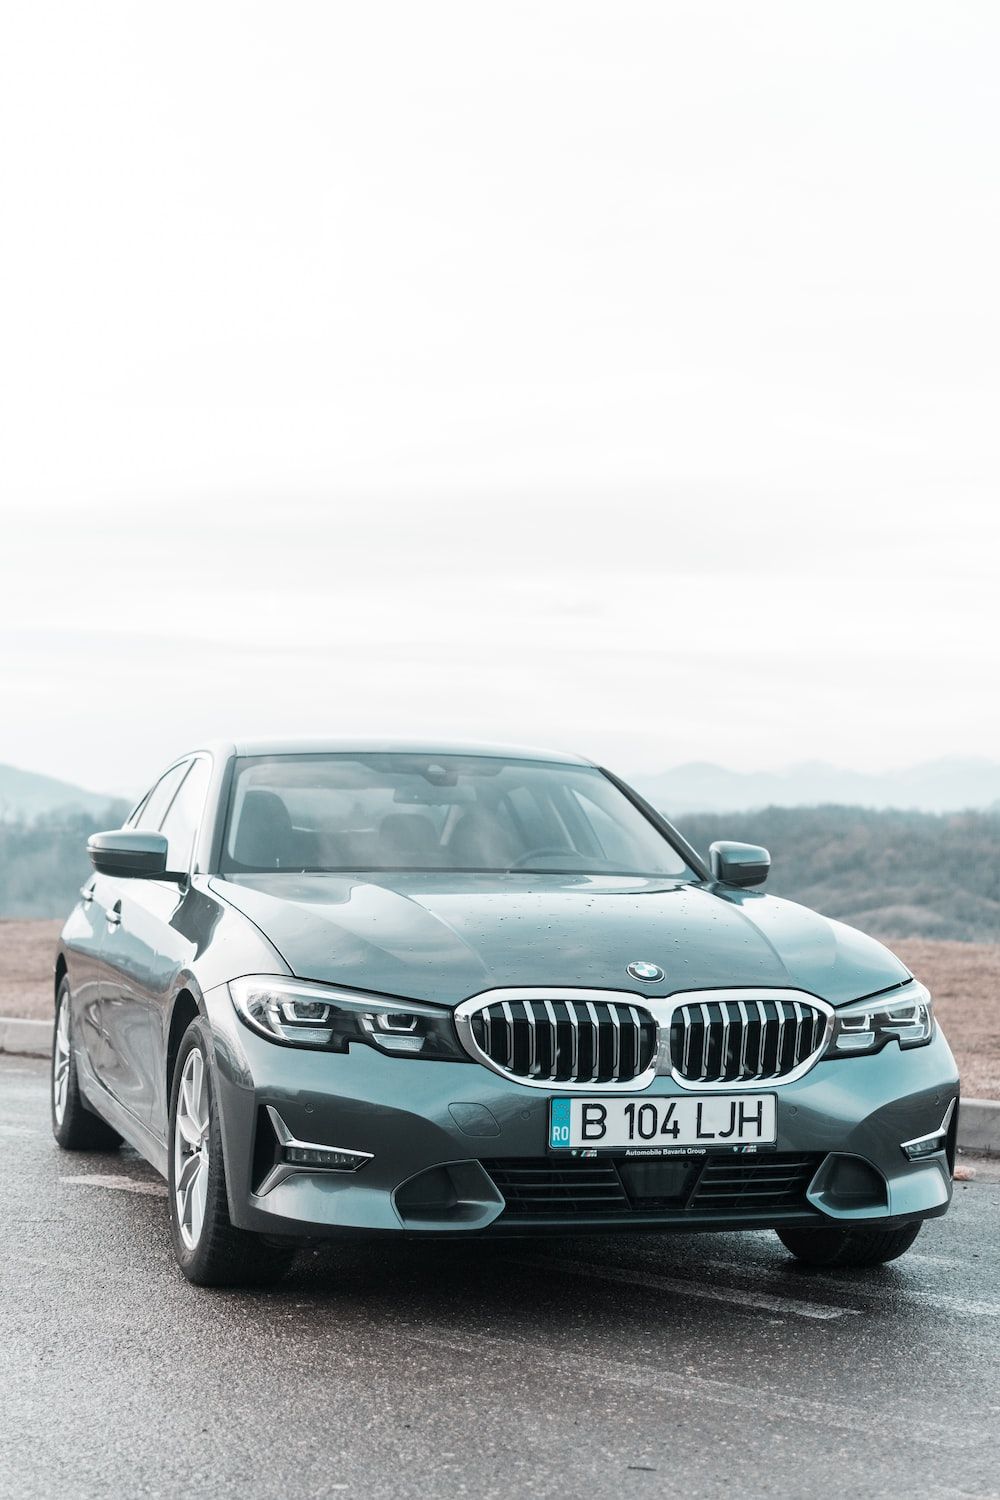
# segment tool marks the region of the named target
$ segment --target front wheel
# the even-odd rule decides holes
[[[921,1228],[921,1222],[917,1221],[895,1229],[886,1229],[825,1227],[817,1229],[784,1228],[776,1230],[779,1239],[790,1252],[805,1264],[829,1267],[868,1267],[892,1261],[906,1252],[914,1242]]]
[[[233,1226],[229,1214],[222,1144],[209,1045],[204,1022],[198,1019],[191,1022],[181,1042],[171,1090],[168,1192],[171,1236],[177,1261],[186,1277],[195,1284],[206,1286],[272,1285],[287,1271],[295,1251],[269,1245],[259,1236]]]

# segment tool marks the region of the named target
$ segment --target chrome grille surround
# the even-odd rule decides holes
[[[655,1076],[661,1034],[645,996],[641,1001],[633,992],[547,987],[491,990],[460,1003],[454,1014],[459,1038],[468,1054],[495,1072],[524,1086],[554,1090],[588,1090],[592,1092],[635,1092],[648,1086]]]
[[[702,991],[676,994],[669,998],[670,1018],[660,1025],[657,1073],[669,1073],[683,1089],[703,1091],[751,1088],[791,1082],[801,1077],[822,1057],[834,1027],[834,1009],[824,1001],[798,990],[755,989]]]
[[[645,1089],[658,1076],[670,1076],[684,1091],[730,1091],[789,1083],[801,1077],[822,1057],[834,1025],[834,1008],[815,996],[791,989],[733,988],[683,992],[662,998],[611,990],[541,987],[490,990],[465,1000],[454,1010],[456,1028],[464,1049],[474,1059],[509,1081],[551,1092],[632,1093]]]

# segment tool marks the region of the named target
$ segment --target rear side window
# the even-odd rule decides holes
[[[190,868],[195,839],[201,819],[210,774],[208,762],[201,758],[192,762],[158,829],[168,838],[167,870],[187,872]]]

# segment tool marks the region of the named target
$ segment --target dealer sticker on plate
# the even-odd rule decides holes
[[[776,1097],[772,1094],[717,1094],[646,1098],[608,1097],[598,1098],[558,1098],[551,1100],[549,1149],[644,1151],[674,1151],[679,1148],[750,1147],[772,1145],[776,1142]]]

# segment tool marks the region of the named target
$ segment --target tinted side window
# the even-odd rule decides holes
[[[167,868],[171,871],[187,871],[190,867],[195,837],[200,821],[209,779],[209,763],[201,758],[191,763],[190,769],[176,793],[158,830],[168,838],[168,853]]]
[[[154,831],[158,830],[163,816],[182,780],[190,762],[184,762],[168,770],[156,784],[136,816],[133,825],[137,830]]]

